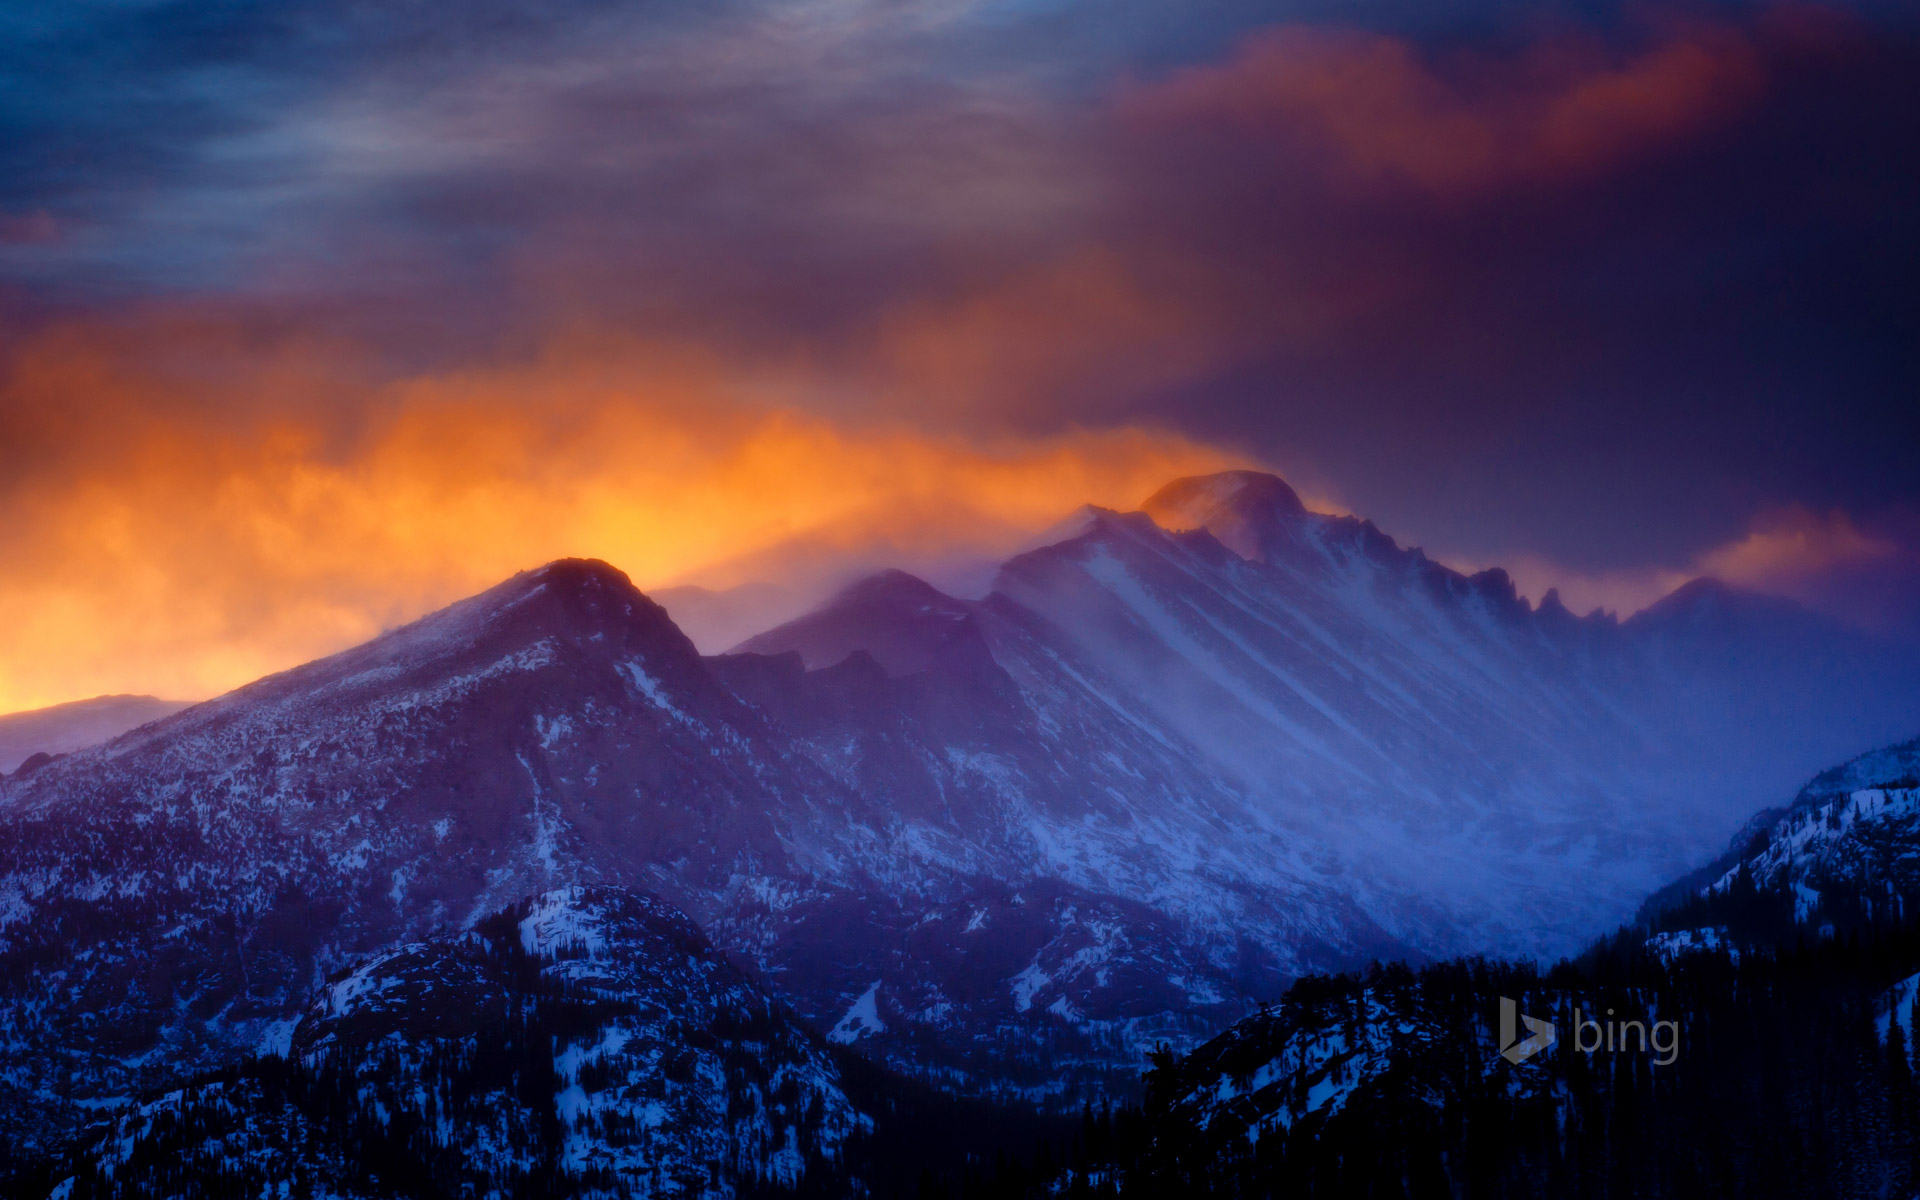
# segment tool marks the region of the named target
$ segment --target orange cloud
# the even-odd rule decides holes
[[[1701,573],[1764,590],[1790,591],[1798,581],[1839,569],[1855,567],[1894,557],[1901,552],[1897,543],[1862,531],[1846,513],[1836,510],[1821,515],[1798,505],[1763,513],[1744,537],[1702,555],[1696,564]]]
[[[1223,452],[1144,429],[995,440],[925,434],[898,425],[831,423],[784,401],[793,380],[724,363],[694,350],[636,344],[557,348],[536,362],[366,383],[348,350],[163,327],[138,333],[67,330],[39,339],[16,359],[0,394],[8,483],[0,493],[0,545],[9,567],[0,589],[0,712],[117,690],[200,697],[353,643],[526,567],[564,554],[606,557],[647,586],[717,578],[739,559],[803,536],[839,546],[911,532],[928,545],[994,550],[1088,502],[1128,507],[1168,477],[1233,462]]]
[[[1223,127],[1277,144],[1292,144],[1320,154],[1348,184],[1408,183],[1440,195],[1472,194],[1517,182],[1558,181],[1602,173],[1646,151],[1681,140],[1744,108],[1762,92],[1766,83],[1761,55],[1749,35],[1727,27],[1703,26],[1686,30],[1635,54],[1620,55],[1578,40],[1545,41],[1510,59],[1437,62],[1409,42],[1384,35],[1303,27],[1278,28],[1254,35],[1223,63],[1180,70],[1162,81],[1137,87],[1123,101],[1124,110],[1145,125]]]
[[[944,413],[1015,414],[1038,405],[1053,411],[1119,405],[1217,366],[1223,353],[1245,337],[1246,320],[1224,311],[1207,293],[1213,282],[1196,268],[1142,261],[1095,248],[1004,275],[958,295],[913,303],[881,318],[874,338],[858,352],[888,392],[912,395],[917,405]]]

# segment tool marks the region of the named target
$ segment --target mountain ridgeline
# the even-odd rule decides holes
[[[1136,514],[1087,509],[1063,540],[1008,560],[985,598],[966,601],[887,572],[726,655],[702,657],[664,611],[605,563],[557,561],[342,654],[289,671],[0,782],[0,1136],[21,1163],[58,1161],[103,1113],[128,1122],[118,1141],[157,1147],[187,1118],[126,1107],[195,1079],[235,1091],[189,1094],[196,1120],[259,1108],[263,1089],[353,1088],[361,1062],[317,1047],[315,997],[411,946],[428,946],[475,1016],[428,1055],[452,1097],[486,1094],[450,1066],[480,1043],[538,1049],[534,1019],[553,1060],[485,1146],[523,1180],[677,1171],[636,1131],[655,1114],[637,1096],[603,1105],[586,1077],[644,1091],[669,1055],[630,1060],[632,986],[556,978],[548,967],[494,963],[511,947],[486,924],[535,896],[630,894],[685,914],[721,961],[775,1002],[790,1072],[764,1081],[735,1073],[723,1035],[701,1080],[766,1116],[764,1136],[659,1194],[731,1194],[818,1178],[869,1118],[827,1068],[851,1052],[938,1094],[1065,1108],[1131,1094],[1151,1048],[1197,1046],[1309,974],[1383,960],[1567,952],[1624,918],[1657,886],[1705,857],[1760,797],[1920,722],[1920,657],[1782,602],[1703,581],[1624,622],[1523,602],[1500,571],[1465,577],[1397,544],[1366,521],[1309,513],[1277,478],[1235,472],[1169,485]],[[306,1105],[301,1128],[395,1128],[397,1095],[370,1118],[353,1104]],[[292,1073],[230,1075],[262,1053]],[[713,1099],[655,1100],[666,1122]],[[602,1130],[583,1159],[567,1148],[574,1127]],[[369,1188],[366,1178],[336,1172],[315,1186]],[[405,1117],[433,1127],[453,1102]]]

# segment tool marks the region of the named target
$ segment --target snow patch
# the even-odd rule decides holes
[[[271,1022],[265,1027],[254,1052],[259,1056],[286,1058],[290,1056],[294,1033],[299,1023],[299,1017],[288,1017]]]
[[[840,1020],[828,1034],[828,1039],[837,1044],[846,1045],[854,1043],[863,1037],[884,1032],[886,1028],[877,1011],[877,994],[882,981],[876,980],[849,1008]]]
[[[653,705],[684,725],[697,728],[698,723],[675,704],[660,681],[646,671],[643,663],[638,658],[620,664],[618,670],[630,680],[637,691]]]
[[[1025,1012],[1031,1008],[1037,992],[1052,982],[1052,976],[1040,966],[1037,958],[1009,981],[1016,1011]]]
[[[579,949],[591,956],[600,954],[606,948],[606,934],[598,913],[580,908],[581,888],[567,888],[546,893],[536,901],[532,912],[519,923],[519,930],[524,951],[532,955],[553,955],[564,950]]]

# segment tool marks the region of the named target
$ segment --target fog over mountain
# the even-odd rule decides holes
[[[0,775],[14,771],[35,754],[57,755],[103,743],[137,726],[175,712],[187,706],[184,702],[162,700],[151,696],[123,695],[105,696],[0,716]]]

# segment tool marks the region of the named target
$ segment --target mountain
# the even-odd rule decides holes
[[[1825,936],[1906,921],[1910,913],[1920,917],[1920,738],[1866,753],[1814,776],[1786,807],[1765,809],[1746,824],[1722,856],[1657,893],[1642,909],[1641,919],[1654,928],[1663,945],[1759,946],[1807,929]]]
[[[1472,1157],[1461,1153],[1460,1130],[1500,1124],[1520,1139],[1542,1125],[1560,1127],[1571,1142],[1582,1134],[1584,1080],[1567,1078],[1568,1056],[1548,1053],[1512,1062],[1500,1054],[1495,1013],[1504,994],[1521,1010],[1567,1019],[1573,1006],[1527,968],[1456,962],[1414,971],[1398,965],[1356,977],[1317,978],[1297,984],[1281,1002],[1241,1022],[1181,1060],[1161,1059],[1148,1083],[1153,1152],[1128,1165],[1124,1194],[1261,1194],[1284,1183],[1285,1194],[1367,1194],[1398,1180],[1402,1194],[1501,1194],[1530,1172],[1526,1145],[1502,1155],[1471,1141]],[[1541,1194],[1566,1194],[1550,1185]]]
[[[1730,1195],[1779,1197],[1909,1195],[1920,1181],[1920,1097],[1913,1058],[1920,1002],[1920,908],[1910,907],[1920,859],[1920,739],[1865,754],[1815,776],[1788,807],[1762,812],[1724,858],[1650,900],[1644,917],[1544,973],[1533,963],[1469,959],[1301,979],[1283,997],[1182,1057],[1158,1053],[1143,1107],[1089,1126],[1066,1171],[989,1194],[1252,1195]]]
[[[1087,509],[1053,542],[1007,560],[984,599],[961,600],[903,573],[881,573],[729,655],[702,657],[662,609],[606,564],[572,559],[544,566],[348,652],[274,676],[0,784],[0,1123],[16,1147],[55,1147],[107,1106],[274,1046],[332,974],[562,886],[638,888],[674,906],[830,1042],[954,1092],[1074,1106],[1085,1095],[1128,1094],[1148,1048],[1198,1044],[1308,972],[1470,951],[1564,951],[1625,916],[1651,887],[1704,856],[1744,810],[1732,796],[1755,778],[1792,779],[1915,720],[1920,668],[1879,643],[1762,599],[1718,587],[1624,624],[1523,602],[1502,573],[1461,576],[1356,519],[1309,513],[1278,479],[1239,473],[1171,485],[1138,514]]]
[[[85,1110],[64,1100],[131,1095],[188,1071],[213,1069],[270,1042],[320,981],[340,967],[566,882],[654,875],[686,894],[722,891],[741,861],[786,858],[759,772],[778,769],[777,749],[753,714],[714,682],[684,636],[613,570],[571,561],[528,574],[358,649],[270,678],[9,782],[0,801],[0,1042],[6,1046],[0,1108],[23,1129],[71,1127]]]
[[[327,980],[276,1053],[126,1108],[63,1169],[55,1194],[70,1197],[199,1194],[482,1195],[731,1197],[765,1188],[792,1190],[812,1172],[834,1174],[848,1140],[872,1132],[873,1120],[854,1109],[827,1046],[718,955],[693,923],[653,898],[621,889],[570,887],[519,903],[457,931],[394,949]]]
[[[151,696],[117,695],[97,697],[36,710],[0,715],[0,776],[15,771],[34,755],[61,755],[103,743],[129,730],[186,708],[186,703],[161,700]]]
[[[977,642],[970,607],[904,571],[888,570],[856,582],[838,593],[827,606],[739,644],[735,653],[766,654],[797,653],[809,671],[834,666],[858,651],[870,655],[889,676],[902,677],[924,672],[961,644]]]
[[[1150,813],[1204,815],[1232,836],[1204,835],[1193,851],[1243,895],[1325,888],[1313,918],[1296,922],[1284,945],[1299,948],[1316,931],[1324,943],[1306,955],[1278,952],[1285,966],[1350,953],[1439,953],[1493,947],[1563,951],[1628,914],[1642,895],[1700,857],[1765,792],[1908,724],[1920,710],[1920,661],[1784,603],[1704,582],[1626,624],[1525,604],[1501,571],[1465,577],[1397,545],[1368,522],[1310,513],[1278,478],[1233,472],[1171,484],[1146,502],[1147,515],[1089,510],[1075,536],[1008,561],[985,601],[957,601],[896,572],[861,582],[821,610],[744,643],[750,653],[792,652],[817,671],[863,650],[891,677],[925,676],[949,692],[966,652],[1006,673],[1018,695],[1011,726],[1047,731],[1075,765],[1104,761],[1094,742],[1133,743],[1122,757],[1156,761],[1163,800]],[[1134,780],[1069,783],[1093,809],[1154,791]],[[1155,841],[1081,860],[1102,878],[1155,852]],[[1559,885],[1566,869],[1585,871],[1588,885],[1571,901]],[[1045,785],[1038,763],[1013,776],[1024,796]],[[1066,730],[1091,735],[1077,746],[1060,744]],[[1131,881],[1102,889],[1138,895]]]

